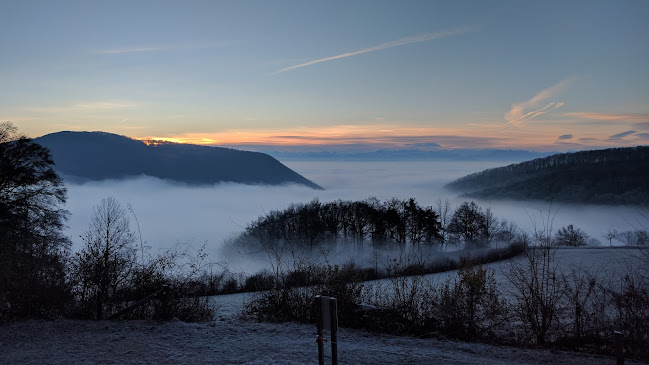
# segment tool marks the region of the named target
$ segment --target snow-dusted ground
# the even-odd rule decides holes
[[[211,297],[212,302],[217,309],[216,320],[208,323],[159,322],[153,321],[82,321],[68,320],[46,321],[23,321],[0,326],[0,364],[62,364],[95,363],[126,364],[199,364],[204,363],[227,364],[317,364],[315,325],[257,323],[238,319],[238,315],[249,293]],[[373,334],[356,330],[341,328],[339,332],[339,364],[607,364],[614,364],[614,358],[547,350],[525,349],[482,344]],[[584,267],[609,277],[614,273],[639,264],[636,250],[600,248],[596,249],[563,249],[558,252],[563,267]],[[505,281],[502,273],[504,262],[487,265],[494,269],[499,284]],[[444,280],[455,272],[430,275],[431,280]],[[326,344],[326,353],[330,354],[330,346]]]
[[[154,321],[83,321],[67,320],[45,321],[26,321],[0,326],[0,364],[208,364],[317,364],[317,347],[315,341],[315,325],[258,323],[231,319],[198,324],[178,322],[159,323]],[[471,343],[379,335],[342,328],[339,332],[339,364],[596,364],[614,364],[614,358],[546,350],[524,349]],[[325,349],[328,357],[330,350],[328,343]],[[327,356],[326,363],[331,363]]]

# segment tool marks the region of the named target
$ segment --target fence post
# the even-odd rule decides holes
[[[618,331],[614,331],[615,345],[615,347],[616,365],[624,365],[625,360],[624,357],[624,337],[623,333]]]
[[[337,354],[337,332],[338,328],[337,313],[337,302],[336,298],[329,298],[330,328],[331,336],[332,358],[332,365],[338,365]]]
[[[318,336],[316,341],[318,346],[318,361],[319,365],[324,365],[324,349],[323,340],[324,342],[323,335],[323,324],[322,305],[321,296],[319,295],[315,297],[316,318],[317,330],[317,336]]]

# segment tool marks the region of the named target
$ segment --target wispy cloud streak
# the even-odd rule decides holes
[[[95,50],[95,53],[100,54],[107,54],[105,55],[114,54],[137,53],[149,52],[168,51],[180,51],[197,50],[210,48],[220,46],[224,46],[228,44],[224,42],[209,42],[211,43],[199,44],[186,44],[166,45],[162,46],[140,47],[133,47]]]
[[[631,130],[627,131],[613,135],[609,137],[609,140],[615,140],[622,139],[628,136],[633,135],[637,133],[638,132],[634,130]]]
[[[552,98],[569,84],[572,82],[572,79],[566,79],[548,88],[542,90],[532,98],[524,102],[513,104],[509,111],[505,114],[505,118],[507,121],[507,125],[511,125],[518,126],[525,122],[545,113],[556,110],[563,106],[566,103],[560,102],[550,102],[541,107],[546,100]]]
[[[145,52],[160,51],[165,49],[161,47],[143,47],[141,48],[133,48],[113,49],[101,50],[97,51],[97,53],[102,54],[115,54],[130,53]]]
[[[324,58],[314,60],[304,63],[284,68],[275,72],[276,74],[300,68],[305,67],[324,62],[345,58],[358,55],[382,50],[395,47],[416,43],[424,42],[439,39],[458,34],[467,32],[471,30],[471,28],[466,27],[446,31],[442,31],[433,33],[407,37],[384,43],[375,46]]]
[[[81,103],[73,105],[61,106],[35,107],[30,107],[24,109],[27,111],[41,113],[56,113],[79,112],[105,112],[136,107],[136,103],[124,101],[118,102],[106,101],[100,102],[91,102]]]
[[[627,114],[605,113],[599,113],[577,112],[570,113],[565,113],[561,114],[562,116],[574,118],[590,120],[611,121],[636,122],[649,122],[649,114]]]

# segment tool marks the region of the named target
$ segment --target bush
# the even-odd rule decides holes
[[[243,291],[251,292],[258,291],[269,290],[275,288],[277,283],[273,274],[267,271],[262,271],[246,278],[243,288]]]
[[[557,231],[555,240],[558,246],[571,246],[576,247],[581,246],[585,246],[589,237],[584,231],[579,228],[574,228],[572,224],[571,224],[566,227],[563,227]]]
[[[255,295],[244,305],[244,317],[275,322],[282,321],[293,321],[303,323],[315,323],[314,299],[316,295],[328,296],[337,298],[340,325],[344,326],[352,321],[354,314],[354,309],[358,306],[363,288],[363,280],[354,264],[350,263],[342,266],[313,266],[316,272],[323,273],[319,277],[319,284],[311,285],[288,285],[278,288],[273,288],[266,292]],[[282,282],[296,284],[294,280],[286,281],[288,277],[302,277],[303,271],[299,270],[282,275]]]

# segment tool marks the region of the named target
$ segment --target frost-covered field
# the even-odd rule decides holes
[[[646,263],[644,259],[647,249],[621,247],[605,247],[570,248],[566,247],[557,249],[555,253],[556,270],[570,276],[572,269],[586,271],[596,275],[602,285],[617,285],[624,275],[643,267]],[[513,260],[524,267],[524,257],[520,256],[513,259],[484,265],[488,269],[493,270],[494,277],[502,294],[509,294],[513,289],[507,277]],[[434,283],[456,278],[457,270],[441,273],[427,275],[428,279]]]
[[[0,364],[223,364],[317,364],[317,351],[314,326],[294,324],[269,324],[230,319],[197,324],[178,322],[160,323],[153,321],[78,321],[70,320],[17,322],[0,327]],[[339,333],[339,364],[346,364],[570,364],[612,364],[616,360],[605,357],[546,350],[525,349],[470,343],[378,335],[342,328]],[[331,349],[327,345],[326,354]]]
[[[257,323],[239,319],[238,314],[249,294],[234,294],[212,297],[213,303],[218,307],[216,320],[206,323],[185,323],[177,321],[162,323],[151,321],[83,321],[67,320],[45,321],[23,321],[0,326],[0,364],[66,364],[89,363],[132,364],[166,363],[171,364],[314,364],[317,360],[314,325]],[[373,334],[341,327],[339,335],[339,358],[341,364],[434,364],[613,364],[613,358],[548,350],[525,349],[482,344]],[[608,277],[638,265],[638,250],[618,248],[559,249],[557,256],[563,268],[584,267]],[[494,269],[498,283],[505,284],[503,273],[507,263],[496,263],[487,265]],[[454,277],[455,271],[427,276],[435,282]]]

